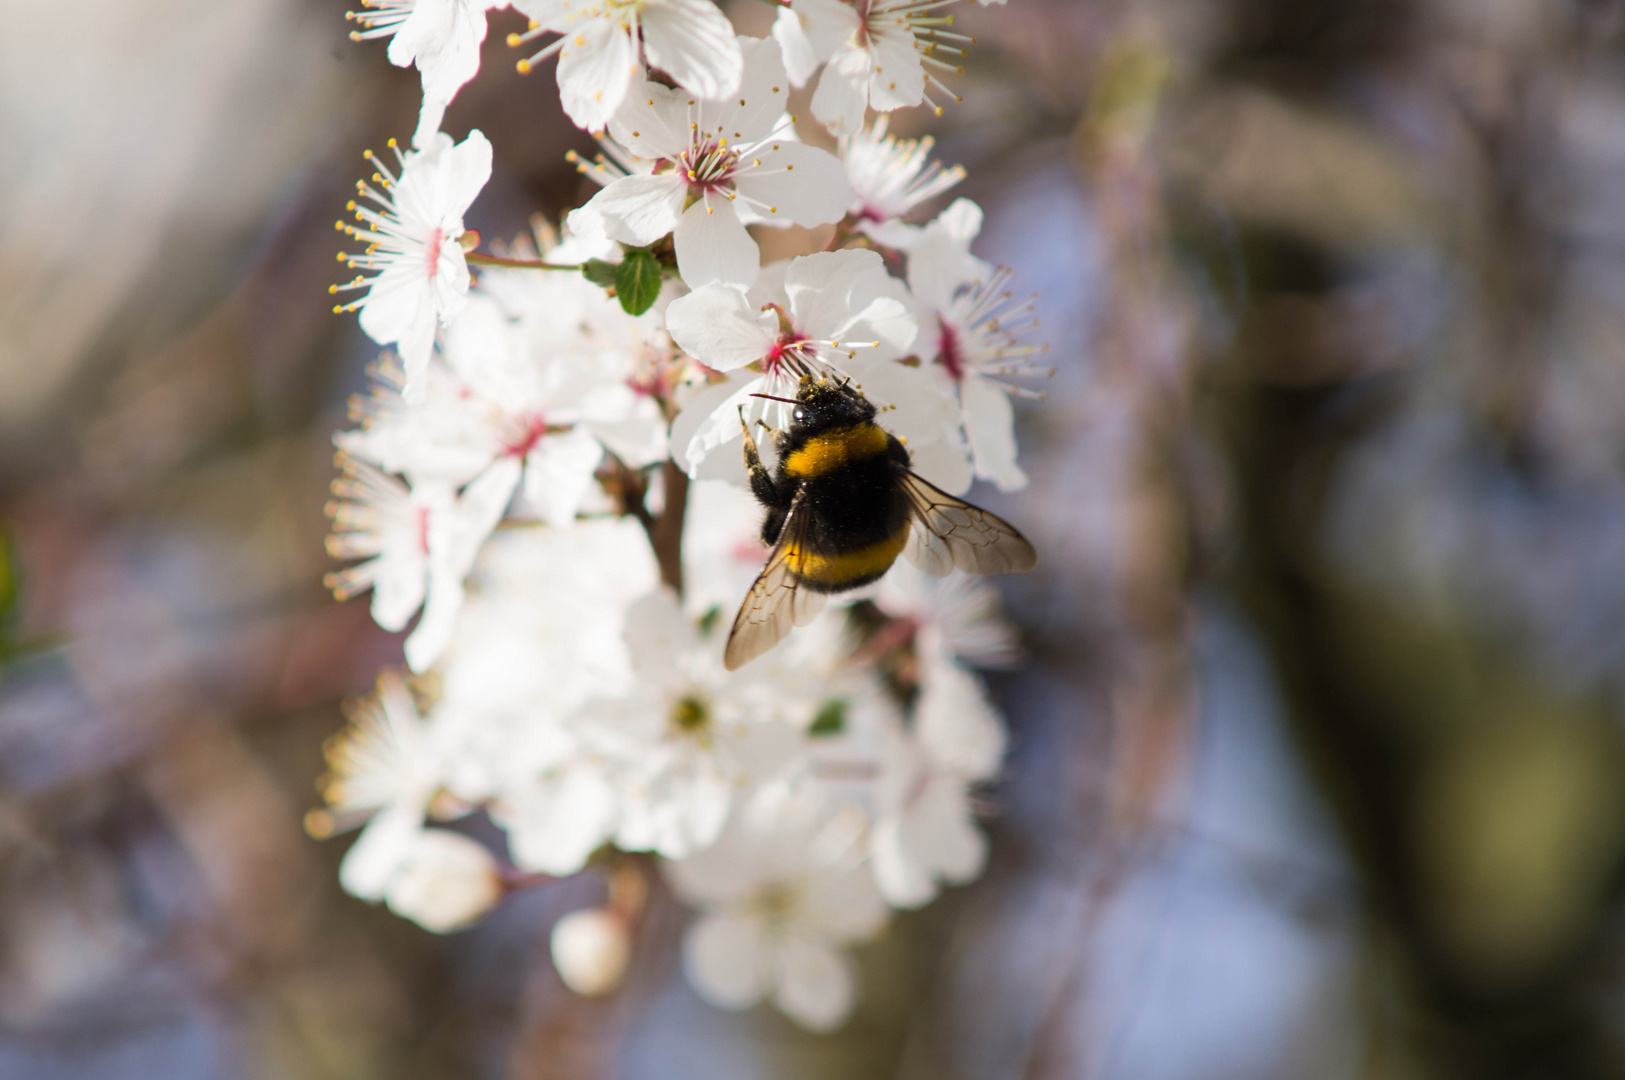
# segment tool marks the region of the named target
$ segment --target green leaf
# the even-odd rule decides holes
[[[808,731],[809,735],[817,737],[838,735],[845,730],[848,705],[845,699],[829,699],[816,715]]]
[[[615,264],[602,259],[593,258],[582,265],[583,276],[591,283],[607,289],[616,285],[619,267]]]
[[[646,249],[630,249],[618,269],[615,280],[617,295],[624,310],[631,315],[641,315],[652,307],[660,291],[661,283],[661,268],[652,253]]]

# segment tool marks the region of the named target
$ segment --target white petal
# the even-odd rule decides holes
[[[712,282],[672,302],[667,310],[666,323],[673,340],[691,356],[714,370],[731,371],[762,358],[770,351],[778,336],[777,318],[773,312],[753,310],[743,290],[733,285]]]
[[[757,212],[766,214],[765,220],[785,219],[807,227],[840,221],[855,196],[845,169],[835,156],[825,151],[796,142],[783,141],[759,153],[760,166],[742,170],[735,181],[741,195],[754,201]]]
[[[670,75],[683,88],[703,98],[718,99],[737,93],[740,85],[743,63],[739,42],[734,33],[732,25],[711,0],[651,0],[642,8],[641,21],[645,54],[650,64]]]
[[[595,770],[573,767],[564,777],[544,782],[554,789],[504,806],[496,814],[507,831],[514,864],[525,870],[563,876],[579,871],[593,851],[611,834],[617,811],[617,794]]]
[[[569,432],[544,436],[525,460],[525,494],[527,499],[542,515],[550,526],[563,527],[572,525],[594,481],[594,473],[603,456],[603,448],[588,430],[577,428]]]
[[[557,73],[561,104],[572,121],[589,132],[603,131],[620,106],[635,76],[640,76],[635,38],[615,18],[592,18],[572,23],[566,33],[570,39],[560,52]]]
[[[784,119],[790,85],[778,44],[775,40],[741,37],[743,68],[738,93],[718,102],[701,103],[698,122],[703,133],[715,133],[733,142],[752,143],[768,138]],[[794,140],[793,131],[788,131],[784,137]]]
[[[361,899],[375,901],[382,899],[389,884],[402,867],[422,826],[422,811],[420,807],[396,806],[385,810],[373,818],[362,831],[341,862],[338,879],[345,891]]]
[[[759,1002],[766,993],[770,975],[770,948],[767,931],[760,919],[738,915],[712,915],[703,917],[690,929],[683,942],[683,965],[689,982],[702,997],[717,1007],[741,1011]]]
[[[857,1001],[857,980],[850,958],[821,942],[793,937],[781,943],[778,953],[777,988],[774,997],[775,1004],[787,1015],[807,1029],[822,1032],[834,1030],[847,1019]]]
[[[503,895],[503,887],[495,859],[485,847],[468,837],[442,829],[422,830],[400,870],[388,888],[385,899],[391,910],[435,933],[449,933],[467,927],[494,906]]]
[[[691,138],[687,102],[691,95],[686,91],[645,81],[630,91],[625,102],[610,122],[611,135],[635,156],[643,158],[674,158],[690,147]]]
[[[709,387],[686,406],[674,421],[671,435],[674,458],[692,477],[698,477],[702,465],[717,457],[719,448],[737,463],[741,452],[730,445],[742,436],[739,409],[759,401],[750,394],[765,390],[766,380],[747,370],[733,373],[726,382]],[[743,464],[738,464],[736,482],[747,482]],[[718,477],[707,470],[708,478],[734,478],[734,470]]]
[[[878,252],[859,249],[847,249],[796,257],[786,272],[784,285],[792,320],[797,330],[814,338],[840,338],[854,320],[853,301],[864,284],[883,285],[885,277],[884,264]],[[859,297],[866,305],[869,296]]]
[[[923,100],[925,83],[920,55],[913,32],[905,27],[889,26],[882,22],[877,33],[872,33],[869,51],[873,63],[868,82],[868,103],[877,111],[884,112],[917,105]]]
[[[1016,462],[1017,448],[1014,432],[1014,417],[1009,395],[993,383],[970,372],[961,382],[960,391],[966,434],[972,450],[976,475],[993,481],[1002,491],[1015,491],[1025,487],[1029,479]]]
[[[939,890],[934,880],[909,846],[903,832],[903,822],[900,815],[886,815],[878,820],[871,835],[870,862],[877,887],[887,903],[899,909],[910,910],[922,907],[935,898]]]
[[[837,53],[825,66],[812,102],[813,113],[832,135],[838,136],[855,133],[862,128],[868,97],[870,58],[864,49],[849,47]]]
[[[852,7],[837,0],[792,0],[791,6],[781,9],[772,29],[773,36],[780,44],[789,76],[796,87],[803,86],[821,64],[828,60],[842,44],[846,43],[861,26],[861,21]]]
[[[982,211],[973,201],[961,198],[957,200],[934,221],[924,228],[910,252],[908,274],[910,288],[918,299],[939,312],[949,308],[957,291],[964,285],[987,280],[993,268],[970,253],[970,244],[980,230]]]
[[[596,215],[607,237],[636,246],[646,246],[670,233],[678,224],[686,192],[686,183],[673,176],[633,175],[615,181],[594,196],[582,210]],[[577,214],[571,214],[570,221],[572,229],[577,227]]]
[[[487,21],[484,8],[473,8],[460,2],[450,4],[450,16],[439,41],[430,49],[418,53],[417,60],[425,96],[440,100],[450,101],[461,87],[473,78],[479,70],[481,44],[487,34]]]
[[[984,780],[994,776],[1002,762],[1008,741],[1004,726],[988,701],[981,680],[953,663],[934,662],[925,665],[917,710],[916,731],[920,743],[939,766],[965,779]]]
[[[932,781],[911,808],[907,816],[904,830],[907,843],[925,865],[937,876],[951,884],[964,884],[978,877],[985,866],[987,855],[987,839],[974,822],[962,782],[940,776]]]
[[[684,281],[692,290],[716,281],[737,284],[747,288],[753,283],[759,268],[759,250],[727,198],[713,195],[695,203],[684,212],[673,233],[678,268]]]
[[[911,468],[922,477],[948,494],[962,495],[971,487],[974,477],[968,450],[961,438],[953,438],[911,447]]]

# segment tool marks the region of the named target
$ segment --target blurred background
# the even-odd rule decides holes
[[[979,41],[946,115],[898,114],[893,130],[933,132],[990,216],[980,249],[1037,290],[1057,375],[1022,420],[1029,491],[977,494],[1035,536],[1042,566],[1005,589],[1032,663],[994,683],[1015,735],[1007,776],[987,795],[995,848],[991,870],[862,950],[866,1003],[836,1036],[809,1036],[768,1011],[723,1015],[695,999],[674,970],[680,910],[653,905],[630,986],[608,1001],[573,998],[546,961],[552,921],[603,896],[592,876],[518,894],[475,930],[443,939],[341,894],[334,875],[346,841],[315,843],[300,828],[343,697],[365,690],[401,644],[320,587],[332,435],[376,348],[330,306],[338,213],[371,147],[414,127],[418,76],[347,40],[342,0],[112,0],[70,10],[54,0],[6,0],[0,12],[0,701],[0,1079],[19,1078],[813,1078],[1168,1080],[1625,1077],[1625,5],[1617,0],[1029,0],[959,12]],[[563,154],[587,144],[561,117],[550,69],[521,79],[501,39],[521,18],[495,12],[482,73],[449,111],[447,131],[483,128],[497,148],[496,173],[468,220],[490,240],[587,195]],[[765,33],[772,8],[742,0],[731,11],[745,32]]]

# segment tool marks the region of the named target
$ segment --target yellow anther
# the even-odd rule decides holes
[[[516,63],[516,71],[522,75],[529,74],[532,69],[532,63],[527,59],[522,59]]]
[[[521,36],[517,33],[510,32],[506,38],[506,42],[509,47],[516,47],[520,45],[522,41]]]

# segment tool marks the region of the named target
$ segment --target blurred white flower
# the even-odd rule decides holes
[[[678,860],[713,843],[722,829],[736,795],[784,768],[800,748],[801,730],[786,720],[815,712],[817,700],[800,700],[805,688],[774,677],[774,670],[728,673],[721,663],[721,637],[714,633],[702,637],[669,592],[660,589],[634,604],[627,612],[626,637],[634,674],[631,692],[620,698],[602,698],[589,702],[572,724],[614,771],[620,806],[615,841],[622,850],[651,851]]]
[[[851,805],[838,812],[814,803],[781,814],[741,816],[715,846],[684,861],[664,865],[678,897],[702,912],[683,940],[683,969],[694,988],[711,1003],[725,1009],[745,1009],[770,996],[777,1007],[803,1026],[820,1032],[835,1029],[850,1015],[858,995],[856,971],[843,949],[873,938],[885,925],[889,914],[858,849],[863,814]]]
[[[921,229],[900,221],[918,206],[950,190],[965,178],[965,170],[959,166],[945,168],[930,156],[935,141],[929,136],[905,141],[888,135],[889,116],[881,115],[871,125],[840,138],[839,152],[856,196],[849,210],[860,230],[887,246],[907,250],[918,236]]]
[[[862,126],[867,106],[881,113],[926,102],[941,113],[927,90],[927,83],[956,100],[960,99],[939,80],[938,72],[963,74],[960,63],[972,38],[948,29],[953,19],[941,13],[956,0],[867,0],[859,5],[863,24],[827,62],[812,103],[813,113],[837,137],[855,132]],[[950,61],[939,59],[938,53],[949,55]]]
[[[369,588],[373,590],[372,615],[385,630],[400,631],[421,606],[424,613],[405,644],[408,661],[414,671],[427,670],[444,648],[465,595],[464,582],[482,543],[501,517],[512,493],[500,477],[482,478],[458,495],[452,485],[431,481],[411,485],[346,455],[341,460],[342,475],[331,486],[337,498],[326,506],[334,525],[326,547],[333,558],[365,560],[327,576],[325,582],[341,601]]]
[[[443,934],[466,928],[490,910],[503,897],[504,889],[497,862],[485,847],[466,836],[443,829],[425,829],[417,831],[383,897],[391,911],[415,922],[431,932]]]
[[[758,274],[759,250],[745,228],[745,219],[812,226],[839,221],[851,200],[851,190],[839,161],[827,152],[798,143],[785,109],[789,82],[775,41],[744,38],[744,74],[737,96],[721,102],[698,100],[686,91],[644,82],[614,117],[610,131],[631,156],[657,161],[653,171],[617,178],[568,218],[572,232],[585,236],[600,235],[635,246],[646,246],[672,233],[679,272],[690,288],[721,280],[749,287]],[[737,212],[734,201],[741,200],[751,214]]]
[[[555,924],[550,940],[550,950],[554,965],[564,983],[573,991],[584,996],[598,996],[614,992],[623,980],[631,958],[631,934],[624,915],[609,909],[584,909],[567,914]]]
[[[439,669],[441,693],[434,715],[456,753],[447,770],[450,791],[470,803],[487,803],[493,820],[507,830],[514,863],[525,870],[561,875],[575,872],[613,832],[619,818],[616,788],[595,749],[564,724],[590,697],[628,693],[632,676],[623,631],[627,606],[655,587],[658,572],[643,528],[630,518],[587,520],[567,531],[535,526],[497,533],[485,546],[472,579],[475,587]]]
[[[366,824],[340,865],[340,881],[345,890],[362,899],[378,901],[402,865],[421,827],[429,804],[443,779],[445,751],[421,716],[398,670],[386,669],[379,674],[374,692],[346,704],[347,725],[323,746],[328,769],[319,786],[329,809],[315,812],[306,819],[312,833],[321,837]]]
[[[887,274],[881,257],[873,251],[843,250],[797,257],[785,269],[781,287],[774,287],[769,275],[753,291],[719,283],[706,286],[671,303],[666,320],[673,339],[695,359],[715,370],[730,373],[729,379],[698,394],[674,420],[671,439],[674,459],[693,475],[710,452],[741,437],[740,408],[749,424],[760,418],[781,431],[790,425],[789,405],[751,395],[793,396],[799,375],[846,371],[861,347],[868,363],[883,363],[899,356],[912,344],[918,330],[901,284]]]
[[[711,0],[515,0],[514,6],[536,24],[527,34],[509,36],[511,45],[553,32],[562,36],[519,66],[523,73],[555,51],[559,53],[557,78],[563,109],[578,126],[594,132],[603,131],[643,72],[638,53],[640,30],[644,55],[651,66],[665,72],[690,94],[713,100],[734,96],[740,85],[742,64],[739,44],[729,21]]]
[[[487,11],[508,6],[508,0],[362,0],[363,11],[348,12],[346,18],[357,23],[360,28],[349,35],[355,40],[389,37],[388,58],[395,66],[406,67],[416,63],[421,77],[426,112],[437,120],[424,131],[438,130],[438,118],[460,88],[478,73],[481,44],[487,35]]]
[[[922,666],[921,691],[912,730],[893,739],[878,793],[878,811],[871,836],[870,855],[876,884],[887,902],[899,908],[918,908],[936,897],[940,881],[960,885],[976,878],[985,866],[988,841],[976,824],[970,796],[970,785],[993,776],[1002,761],[1006,739],[1000,719],[991,707],[977,678],[948,662],[927,660]]]
[[[491,176],[492,148],[482,133],[474,129],[461,144],[454,145],[450,137],[436,132],[422,148],[403,154],[396,150],[398,176],[376,155],[366,152],[376,171],[371,180],[358,183],[360,196],[376,205],[350,202],[360,226],[337,223],[345,234],[368,245],[361,253],[340,256],[348,266],[374,272],[331,291],[366,287],[367,295],[335,310],[360,310],[360,327],[378,344],[395,344],[404,363],[406,400],[421,400],[437,324],[449,324],[465,306],[470,278],[460,240],[464,232],[463,215]]]
[[[1016,630],[1001,613],[998,592],[986,579],[957,572],[943,578],[935,578],[905,561],[899,561],[880,583],[873,600],[891,618],[907,621],[913,632],[915,649],[925,658],[948,660],[974,667],[996,669],[1013,668],[1021,656]]]
[[[937,324],[923,328],[918,346],[922,357],[945,373],[955,387],[962,426],[977,476],[994,482],[1003,492],[1024,488],[1028,478],[1018,465],[1011,396],[1042,396],[1007,380],[1013,377],[1048,375],[1053,372],[1033,365],[1032,357],[1048,350],[1044,346],[1024,343],[1021,339],[1038,325],[1031,300],[1017,300],[1006,288],[1012,273],[1004,268],[995,269],[970,253],[970,245],[982,227],[982,210],[968,199],[958,199],[922,231],[909,253],[908,276],[911,292]]]

